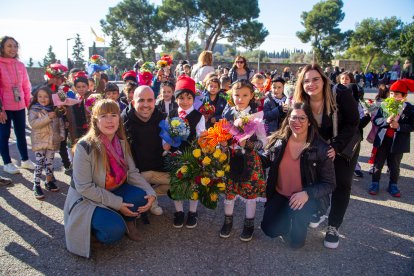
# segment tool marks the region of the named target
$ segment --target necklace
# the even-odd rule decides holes
[[[317,103],[316,106],[314,102],[313,106],[311,103],[312,111],[313,113],[319,115],[322,113],[324,106],[324,100],[323,100],[319,103]],[[314,107],[316,107],[316,111],[315,113]]]
[[[292,141],[292,139],[289,139],[288,144],[288,148],[290,152],[290,154],[293,160],[298,160],[300,157],[306,145],[306,140],[303,144],[303,142],[300,142]]]

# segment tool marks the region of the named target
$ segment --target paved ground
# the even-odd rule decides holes
[[[173,275],[180,274],[195,275],[346,275],[414,275],[414,180],[413,153],[404,156],[401,166],[401,176],[400,187],[403,196],[399,199],[393,198],[386,193],[385,188],[389,175],[383,174],[380,194],[374,198],[365,192],[370,181],[370,175],[366,172],[363,179],[354,179],[351,202],[340,231],[342,236],[338,250],[329,250],[323,247],[324,228],[326,224],[317,229],[311,229],[305,247],[299,250],[291,250],[279,239],[272,240],[264,235],[258,227],[263,213],[263,204],[259,204],[257,213],[254,239],[248,243],[241,242],[238,237],[242,228],[244,207],[239,201],[236,205],[235,226],[231,237],[225,241],[217,236],[223,220],[223,204],[214,211],[199,207],[199,226],[194,229],[174,229],[171,224],[174,210],[172,202],[165,197],[160,199],[160,205],[165,209],[165,215],[158,217],[150,216],[150,225],[145,225],[138,221],[138,227],[142,234],[142,242],[133,242],[125,238],[118,244],[111,246],[93,246],[93,256],[89,259],[78,257],[66,251],[64,242],[63,219],[63,206],[70,178],[63,173],[59,157],[55,162],[57,183],[61,190],[57,193],[46,192],[46,199],[40,202],[34,198],[32,192],[32,171],[23,170],[21,175],[13,176],[14,185],[0,188],[0,275],[7,275],[146,275]],[[371,148],[370,144],[363,142],[360,160],[364,171],[367,172],[369,166],[367,162]],[[17,160],[16,145],[11,144],[12,157]],[[373,97],[373,93],[367,93],[367,97]],[[5,176],[4,172],[0,169],[0,175]]]

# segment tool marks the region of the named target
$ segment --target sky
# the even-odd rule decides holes
[[[37,61],[42,60],[51,44],[58,58],[65,64],[67,52],[71,58],[73,44],[75,36],[78,32],[86,48],[92,46],[94,38],[90,30],[91,26],[99,36],[103,36],[99,21],[105,17],[111,7],[115,7],[119,0],[86,1],[82,0],[61,1],[51,0],[10,0],[2,3],[0,11],[0,36],[6,35],[14,37],[20,44],[20,59],[26,64],[30,57]],[[267,51],[280,51],[285,48],[291,50],[295,49],[311,50],[311,45],[302,43],[296,36],[296,32],[304,29],[300,22],[300,16],[303,11],[310,11],[319,0],[259,0],[260,15],[258,20],[263,23],[269,33],[265,41],[259,48]],[[412,22],[414,14],[414,0],[343,0],[344,6],[345,18],[340,24],[341,31],[355,29],[355,24],[369,17],[381,19],[387,17],[396,16],[406,23]],[[176,37],[180,35],[181,31],[175,31],[168,35]],[[157,5],[161,4],[162,0],[149,0]],[[106,46],[98,42],[96,46]],[[106,47],[111,39],[107,38]],[[197,36],[192,38],[197,41]]]

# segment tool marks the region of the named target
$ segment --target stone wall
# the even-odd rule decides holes
[[[31,68],[26,68],[28,73],[31,84],[33,86],[39,85],[45,81],[44,76],[44,68],[30,67]]]
[[[354,72],[352,71],[357,71],[361,72],[361,63],[360,61],[352,60],[332,60],[332,66],[338,66],[339,68],[343,68],[347,71]]]

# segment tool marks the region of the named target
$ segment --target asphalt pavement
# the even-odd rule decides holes
[[[79,257],[68,252],[65,247],[63,223],[63,207],[70,180],[69,176],[65,175],[58,153],[54,162],[56,179],[61,191],[54,193],[45,191],[46,199],[41,201],[35,199],[32,191],[33,171],[23,170],[21,174],[11,176],[14,184],[6,187],[0,187],[0,275],[7,275],[414,275],[414,163],[413,153],[405,154],[401,164],[401,173],[399,185],[402,194],[402,198],[393,198],[386,191],[389,175],[384,171],[382,176],[380,193],[376,196],[368,195],[367,189],[371,179],[368,173],[369,166],[368,161],[372,146],[364,140],[359,160],[364,172],[364,178],[354,178],[350,203],[343,224],[339,230],[341,235],[339,247],[333,250],[324,248],[323,241],[326,222],[316,229],[309,229],[306,245],[298,250],[291,249],[280,239],[271,239],[265,236],[259,228],[263,212],[263,203],[258,204],[254,237],[252,241],[246,243],[239,240],[244,216],[244,206],[240,201],[236,202],[234,228],[229,239],[221,239],[218,234],[224,218],[222,199],[216,210],[209,210],[200,205],[198,226],[193,229],[176,229],[172,227],[174,208],[172,201],[165,197],[160,197],[159,201],[164,210],[163,216],[149,216],[150,224],[143,224],[141,220],[137,220],[137,226],[142,235],[141,241],[134,242],[125,238],[113,246],[93,245],[91,259]],[[15,142],[11,139],[10,147],[13,161],[20,164]],[[368,91],[367,97],[373,98],[374,92]],[[0,168],[0,176],[10,176],[4,172]],[[34,160],[33,152],[29,157]],[[369,126],[364,130],[368,134]],[[411,143],[414,152],[413,137]]]

